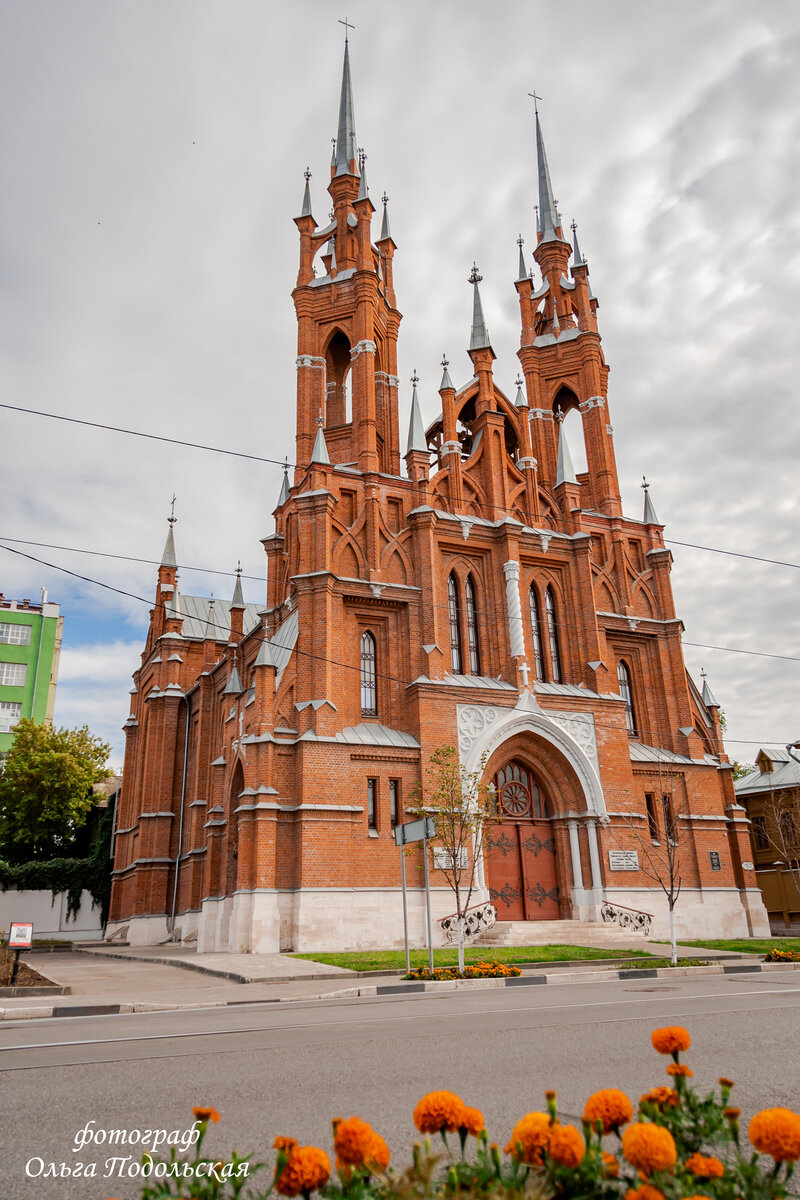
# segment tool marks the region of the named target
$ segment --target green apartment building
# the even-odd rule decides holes
[[[21,601],[8,600],[0,592],[0,754],[6,752],[12,744],[14,726],[21,717],[31,717],[38,722],[50,721],[53,715],[58,667],[62,638],[63,618],[58,604],[48,602],[46,590],[42,588],[42,601],[36,604],[25,598]]]

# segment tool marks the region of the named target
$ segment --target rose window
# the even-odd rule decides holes
[[[520,816],[530,811],[530,798],[526,789],[520,782],[510,781],[501,790],[501,803],[504,810],[512,816]]]

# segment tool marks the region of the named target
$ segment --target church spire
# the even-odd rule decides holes
[[[160,566],[173,569],[177,568],[177,564],[173,531],[173,527],[177,520],[174,515],[175,502],[176,498],[174,494],[171,503],[171,514],[168,520],[169,528],[161,560]]]
[[[537,110],[535,116],[538,177],[539,212],[539,228],[542,242],[563,240],[557,230],[560,225],[560,219],[556,209],[551,182],[539,115]]]
[[[335,175],[358,175],[357,155],[353,100],[349,53],[349,44],[346,30],[342,80],[339,110],[338,131],[335,152]]]
[[[330,465],[330,461],[323,429],[324,421],[320,411],[317,421],[318,426],[317,433],[310,461],[325,465]]]
[[[412,399],[407,448],[406,454],[417,451],[427,454],[428,448],[417,393],[417,385],[419,378],[415,369],[411,378],[412,386]]]
[[[643,522],[646,524],[660,525],[661,523],[658,519],[649,495],[649,485],[644,475],[643,481],[641,486],[645,492]]]
[[[564,431],[564,415],[559,405],[556,416],[559,424],[558,453],[557,464],[556,487],[563,483],[577,484],[577,480],[567,440]]]
[[[517,279],[518,281],[526,279],[528,276],[525,264],[524,254],[523,250],[524,240],[520,233],[517,242],[519,249],[519,257],[518,274]]]
[[[474,286],[473,309],[473,315],[469,350],[492,349],[488,330],[486,326],[479,289],[479,283],[482,278],[474,262],[468,281]]]
[[[290,491],[288,480],[288,471],[289,467],[288,456],[283,465],[283,470],[284,474],[277,507],[281,507],[289,497]]]
[[[311,175],[310,169],[307,167],[304,173],[305,183],[304,193],[302,207],[300,217],[313,216],[311,202],[309,182]]]

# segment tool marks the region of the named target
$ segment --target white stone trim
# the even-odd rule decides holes
[[[326,366],[326,361],[324,357],[307,355],[303,355],[296,358],[296,367],[298,370],[302,367],[322,368],[323,370]]]
[[[350,357],[352,362],[358,355],[364,352],[374,354],[376,353],[376,343],[369,339],[363,339],[351,350]]]

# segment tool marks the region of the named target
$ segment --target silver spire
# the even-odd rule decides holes
[[[304,172],[305,182],[305,187],[301,212],[300,217],[313,216],[311,204],[309,181],[311,177],[311,173],[308,166]]]
[[[661,524],[657,517],[651,500],[649,494],[649,485],[644,475],[643,481],[641,486],[645,492],[643,522],[646,524],[660,525]]]
[[[519,252],[518,281],[527,279],[528,275],[526,270],[523,250],[524,240],[521,233],[516,241],[519,247]]]
[[[557,466],[556,487],[563,483],[577,484],[577,480],[567,440],[564,431],[564,415],[559,404],[556,415],[559,425],[559,433]]]
[[[517,392],[515,400],[515,407],[518,408],[528,407],[528,401],[523,389],[524,380],[519,374],[516,380]]]
[[[483,279],[474,263],[468,280],[474,287],[472,324],[469,351],[487,348],[492,349],[490,339],[483,312],[478,283]]]
[[[439,391],[447,389],[455,390],[448,371],[449,361],[444,354],[440,365],[441,365],[443,369],[442,379],[439,387]]]
[[[556,230],[559,220],[556,209],[538,111],[535,115],[538,176],[539,206],[538,220],[543,242],[560,240]]]
[[[573,266],[581,266],[586,265],[579,246],[577,235],[577,223],[573,220],[571,227],[573,234]]]
[[[318,428],[314,446],[312,452],[311,461],[325,465],[330,465],[330,460],[324,435],[323,427],[324,423],[321,411],[317,419]]]
[[[283,465],[283,469],[284,473],[278,503],[278,507],[281,507],[289,497],[288,472],[288,456]]]
[[[169,528],[162,555],[161,566],[169,568],[176,568],[177,564],[173,531],[173,527],[177,520],[174,515],[176,497],[174,493],[171,502],[171,514],[168,520]]]
[[[416,386],[419,380],[415,369],[411,378],[412,386],[412,401],[406,455],[416,451],[427,453],[428,448],[425,436],[425,432],[420,410]]]
[[[356,139],[349,53],[349,44],[346,38],[345,44],[342,81],[340,99],[338,129],[336,143],[335,176],[351,174],[350,161],[356,162],[357,156]]]
[[[379,241],[383,241],[391,238],[388,214],[388,204],[389,198],[384,190],[382,198],[383,208],[383,212],[381,229]]]
[[[244,609],[245,607],[241,583],[241,574],[242,570],[240,561],[238,561],[236,571],[236,581],[233,595],[231,603],[231,609]]]

